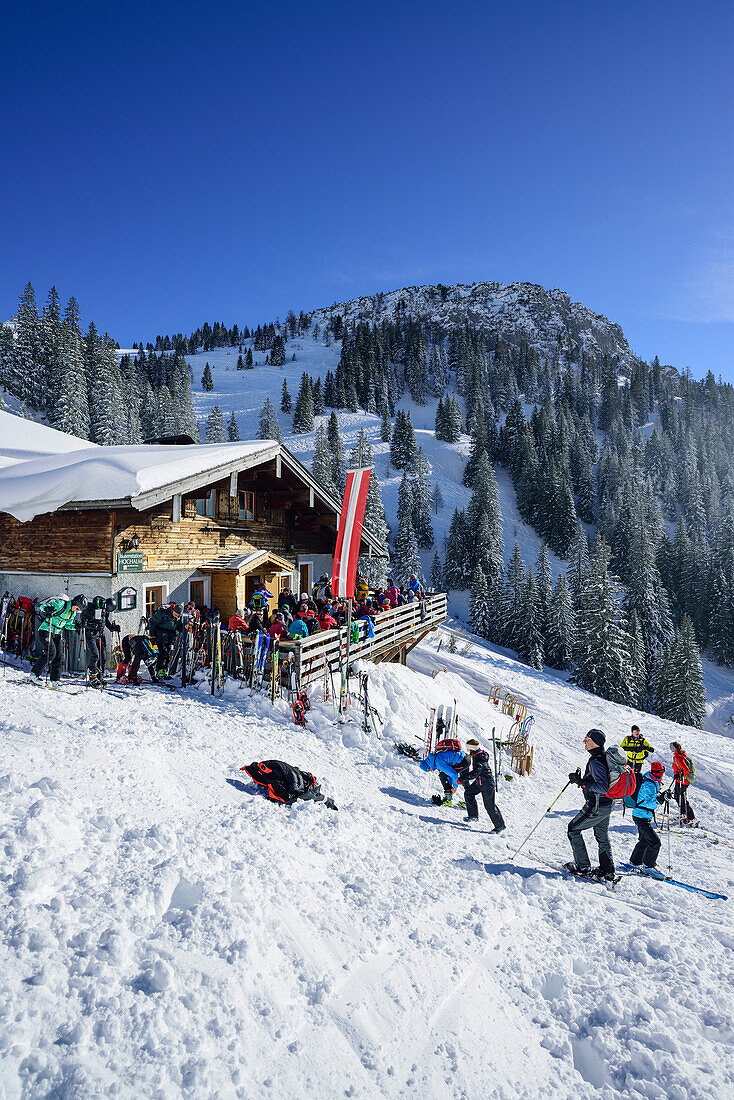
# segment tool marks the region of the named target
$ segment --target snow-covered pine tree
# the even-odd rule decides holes
[[[283,366],[285,363],[285,345],[282,335],[278,333],[275,334],[270,352],[270,364],[273,366]]]
[[[644,638],[636,612],[633,611],[629,618],[628,631],[631,641],[630,648],[633,686],[633,693],[632,704],[644,708],[646,703],[648,676],[648,665],[646,658]]]
[[[443,506],[444,502],[443,496],[438,482],[436,482],[433,491],[433,505],[436,516]]]
[[[387,402],[385,402],[382,407],[380,437],[383,442],[390,442],[392,437],[392,425],[389,413]]]
[[[313,398],[314,416],[319,416],[324,414],[325,410],[325,406],[322,383],[320,376],[319,376],[313,386]]]
[[[45,406],[43,371],[39,369],[41,354],[41,335],[40,320],[33,285],[28,282],[21,296],[15,320],[16,326],[13,354],[13,366],[8,387],[11,393],[36,410]]]
[[[545,638],[548,628],[549,612],[553,589],[552,578],[552,573],[547,544],[543,542],[540,549],[535,569],[538,604],[538,625],[541,635]]]
[[[542,670],[544,653],[543,640],[539,625],[539,612],[538,591],[533,571],[529,568],[527,572],[521,600],[521,612],[519,626],[519,643],[517,647],[518,652],[522,659],[533,668]]]
[[[418,449],[414,465],[413,492],[413,523],[419,549],[431,549],[434,544],[434,536],[431,519],[432,499],[431,469],[430,464],[421,447]]]
[[[480,563],[486,577],[490,594],[497,587],[502,570],[503,554],[502,517],[500,508],[498,488],[494,471],[485,450],[479,454],[475,467],[472,495],[468,510],[468,518],[470,527],[475,534],[472,541],[471,560],[472,566]]]
[[[234,411],[232,411],[227,426],[227,437],[230,442],[238,442],[240,439],[238,426]]]
[[[301,378],[301,382],[293,416],[293,433],[298,434],[306,434],[312,431],[314,427],[314,412],[312,383],[308,374],[304,372]]]
[[[517,540],[515,541],[512,554],[504,576],[504,583],[500,603],[500,620],[496,627],[498,640],[502,645],[520,652],[524,639],[523,619],[526,572]]]
[[[701,729],[706,715],[706,697],[700,653],[697,645],[692,622],[688,616],[684,616],[676,633],[671,649],[671,660],[672,666],[667,698],[664,705],[664,711],[662,716],[679,723]]]
[[[227,437],[223,415],[219,406],[215,405],[212,409],[206,420],[205,427],[205,439],[207,444],[223,443],[227,441]]]
[[[444,582],[447,589],[466,590],[470,588],[473,575],[471,565],[472,556],[473,536],[466,512],[462,509],[456,509],[453,515],[445,545],[444,562]]]
[[[471,631],[480,637],[485,638],[489,637],[490,621],[490,613],[489,596],[486,578],[481,568],[476,568],[472,582],[469,609],[469,620]]]
[[[412,573],[420,577],[421,565],[415,531],[413,525],[413,491],[406,472],[405,471],[398,493],[398,529],[393,541],[393,550],[391,570],[393,576],[401,586],[407,584]]]
[[[320,422],[315,433],[315,449],[312,464],[312,473],[328,492],[335,496],[339,495],[333,478],[332,457],[324,424]]]
[[[439,554],[436,548],[433,558],[430,575],[430,581],[431,589],[435,592],[439,592],[443,591],[444,583],[443,571]]]
[[[603,538],[598,536],[590,563],[589,573],[582,591],[580,604],[576,617],[576,639],[574,651],[574,669],[572,681],[586,690],[617,703],[630,704],[634,698],[635,688],[631,657],[631,639],[622,624],[615,588],[608,571],[611,552]]]
[[[56,288],[52,285],[42,316],[40,328],[40,349],[41,361],[39,365],[44,375],[43,387],[44,391],[46,414],[51,418],[59,394],[61,383],[61,365],[60,361],[61,341],[61,323],[60,300]]]
[[[118,444],[124,441],[126,425],[122,416],[124,401],[124,391],[115,346],[107,334],[100,338],[93,323],[90,323],[85,341],[85,365],[91,424],[91,435],[94,442],[106,446]]]
[[[264,440],[274,440],[281,443],[283,442],[282,432],[278,423],[277,416],[272,402],[268,396],[260,413],[258,424],[258,438]]]
[[[663,587],[656,560],[655,549],[646,527],[641,522],[632,528],[628,558],[630,563],[624,600],[625,610],[630,620],[634,612],[644,642],[646,669],[650,667],[657,651],[671,642],[673,635],[673,626],[668,599]]]
[[[417,454],[417,448],[410,413],[399,409],[396,414],[390,453],[391,463],[396,469],[405,470],[412,470]]]
[[[564,574],[560,572],[550,598],[546,623],[546,661],[551,667],[561,670],[569,669],[571,663],[575,637],[575,614],[572,597]]]
[[[202,387],[205,392],[212,392],[214,388],[214,384],[209,363],[207,360],[202,376],[201,381]]]
[[[373,468],[368,491],[365,513],[365,528],[377,537],[387,550],[390,530],[386,520],[380,485],[375,468]],[[358,570],[364,574],[369,584],[375,586],[383,584],[386,576],[387,563],[384,558],[364,556],[359,557]],[[360,429],[357,441],[350,454],[349,462],[352,469],[372,467],[374,463],[371,446],[364,429]]]
[[[332,479],[340,497],[343,495],[346,482],[346,459],[344,447],[341,438],[338,419],[335,410],[329,416],[327,427],[327,436],[332,458]]]
[[[61,329],[59,355],[59,394],[53,410],[51,422],[56,429],[83,439],[89,439],[91,426],[84,358],[84,343],[81,331],[78,307],[75,299],[71,298],[67,305]]]
[[[292,406],[291,396],[289,392],[286,378],[284,378],[283,382],[281,402],[281,411],[286,414],[291,414]]]
[[[575,539],[569,553],[568,582],[575,608],[580,605],[581,595],[589,573],[590,563],[588,545],[584,529],[580,522],[577,522]]]

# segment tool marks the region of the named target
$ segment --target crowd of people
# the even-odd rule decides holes
[[[64,649],[62,642],[67,631],[81,632],[86,653],[87,677],[90,686],[101,686],[107,651],[105,628],[112,634],[119,634],[119,626],[109,618],[115,606],[111,599],[98,596],[90,600],[81,594],[72,598],[60,597],[45,601],[40,605],[38,627],[39,653],[32,667],[32,679],[39,684],[45,671],[52,688],[59,682]],[[328,575],[322,574],[310,594],[305,592],[297,596],[287,585],[276,598],[263,583],[254,590],[248,607],[240,609],[220,628],[252,638],[265,631],[286,644],[343,625],[347,618],[347,601],[333,597]],[[218,621],[216,609],[171,601],[157,608],[147,623],[145,633],[127,635],[119,639],[117,678],[140,685],[139,666],[145,664],[153,680],[168,680],[173,673],[172,662],[178,634],[187,627],[195,632],[199,624]],[[384,587],[370,592],[366,579],[360,575],[357,580],[352,612],[353,622],[365,621],[365,636],[372,637],[376,618],[395,608],[421,600],[425,594],[418,577],[412,574],[407,585],[401,588],[390,577]]]
[[[228,621],[226,629],[252,637],[265,630],[275,639],[296,641],[319,632],[343,626],[347,618],[347,600],[334,597],[328,576],[323,573],[309,594],[305,592],[297,596],[288,585],[282,588],[276,604],[274,596],[263,584],[254,591],[248,608],[239,609]],[[411,575],[408,585],[401,588],[390,578],[384,588],[370,592],[366,579],[361,575],[357,579],[352,617],[353,621],[368,620],[372,628],[378,616],[400,606],[418,601],[426,595],[416,575]],[[367,637],[372,632],[368,624]]]

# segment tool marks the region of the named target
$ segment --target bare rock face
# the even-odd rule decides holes
[[[409,318],[434,325],[439,329],[447,331],[469,323],[509,343],[520,344],[523,340],[546,357],[580,348],[585,355],[608,355],[616,359],[621,367],[631,365],[636,359],[625,338],[621,326],[571,300],[567,293],[558,289],[548,290],[538,285],[526,283],[503,284],[494,282],[413,287],[358,298],[311,313],[312,322],[322,326],[339,313],[346,322],[368,321],[377,323],[397,318]]]

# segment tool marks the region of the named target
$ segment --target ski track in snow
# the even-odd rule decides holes
[[[734,774],[733,741],[721,733],[692,731],[585,694],[554,674],[533,672],[494,648],[475,642],[467,655],[448,653],[446,627],[412,651],[410,666],[368,666],[371,702],[386,719],[382,741],[363,732],[359,720],[339,727],[317,688],[307,730],[295,728],[287,702],[272,703],[231,683],[223,700],[202,692],[69,696],[14,686],[18,671],[0,677],[0,834],[2,846],[0,929],[0,1095],[7,1098],[348,1096],[353,1097],[641,1097],[680,1100],[731,1096],[734,1088],[733,902],[711,901],[661,883],[626,877],[613,895],[600,885],[569,880],[521,853],[513,863],[510,856],[583,757],[581,736],[597,724],[616,742],[635,718],[669,765],[668,741],[680,738],[696,758],[700,780],[691,796],[697,814],[719,832],[730,835],[733,799],[719,779]],[[498,799],[509,828],[498,838],[482,810],[478,828],[462,825],[462,813],[430,804],[439,782],[393,751],[393,743],[420,735],[428,707],[457,699],[460,736],[506,734],[509,721],[486,701],[493,682],[514,691],[534,714],[535,770],[528,779],[501,780]],[[338,814],[321,805],[272,806],[238,768],[251,760],[278,757],[315,772],[339,806]],[[733,895],[732,850],[694,834],[669,838],[676,877]],[[555,863],[571,857],[564,832],[581,799],[569,789],[529,842],[527,849]],[[617,861],[627,860],[635,837],[631,818],[615,814],[612,838]],[[665,836],[659,865],[668,867]]]

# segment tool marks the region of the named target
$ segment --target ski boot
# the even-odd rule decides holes
[[[478,822],[478,816],[466,816],[462,819],[466,823]]]
[[[502,834],[506,829],[506,825],[502,825],[493,829],[493,834]]]
[[[657,868],[644,866],[639,869],[642,875],[658,880],[663,880],[665,876]]]
[[[453,807],[453,800],[451,795],[446,795],[439,804],[442,806]]]
[[[591,867],[580,868],[575,862],[567,862],[562,865],[563,869],[570,873],[584,877],[591,877]]]
[[[604,870],[600,867],[596,867],[590,872],[590,876],[598,881],[612,883],[616,880],[617,876],[615,870]]]

